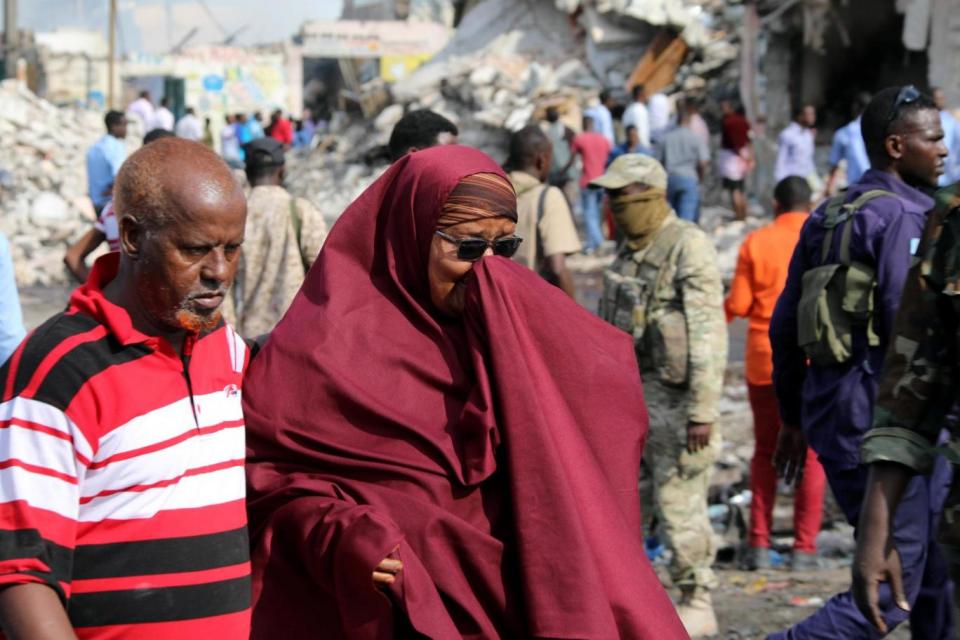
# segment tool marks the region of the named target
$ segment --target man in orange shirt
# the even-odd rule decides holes
[[[749,318],[745,364],[749,398],[754,417],[755,450],[751,465],[750,481],[752,496],[748,553],[745,565],[751,569],[769,567],[770,532],[777,485],[777,475],[773,463],[780,427],[779,411],[772,381],[772,351],[768,333],[771,318],[778,298],[785,285],[790,260],[811,207],[811,190],[805,179],[793,175],[779,182],[774,190],[775,222],[750,234],[741,245],[735,274],[725,306],[728,321],[737,316]],[[816,568],[816,537],[820,529],[825,481],[824,472],[812,449],[807,452],[803,473],[794,497],[794,521],[795,537],[792,569]]]

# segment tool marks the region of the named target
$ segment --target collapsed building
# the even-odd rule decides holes
[[[375,151],[386,144],[392,127],[408,109],[429,108],[451,119],[460,129],[460,142],[483,150],[502,162],[510,133],[541,117],[546,106],[557,105],[573,128],[578,129],[581,109],[605,87],[615,87],[624,98],[630,85],[643,82],[651,92],[681,89],[702,93],[707,87],[706,77],[720,78],[737,56],[737,48],[727,40],[727,33],[712,26],[716,21],[713,11],[722,9],[724,2],[683,3],[679,0],[615,1],[530,0],[523,2],[484,0],[469,7],[446,46],[414,71],[393,83],[380,113],[371,122],[361,117],[341,128],[291,167],[287,177],[290,189],[331,213],[371,183],[383,166],[368,160],[386,155]],[[379,92],[380,84],[375,81],[357,91]]]
[[[94,219],[93,207],[87,195],[85,156],[88,148],[104,133],[103,113],[75,107],[60,108],[38,97],[17,80],[5,80],[0,85],[0,204],[3,212],[0,216],[0,231],[9,239],[17,283],[21,286],[46,285],[66,282],[68,277],[62,261],[67,245],[89,229]],[[130,151],[138,147],[142,133],[135,122],[129,128],[128,144]]]
[[[128,70],[132,79],[182,77],[187,100],[229,109],[251,106],[260,98],[246,96],[252,91],[295,112],[319,90],[313,69],[333,65],[338,76],[329,128],[309,152],[291,154],[287,185],[297,194],[309,198],[332,220],[379,174],[386,161],[381,150],[394,124],[411,108],[431,108],[457,123],[463,141],[503,161],[509,133],[539,119],[547,106],[559,106],[571,128],[579,128],[581,111],[605,87],[625,101],[630,87],[642,82],[650,92],[693,94],[712,106],[721,97],[740,96],[756,124],[758,155],[775,149],[775,133],[789,121],[792,108],[804,101],[827,107],[824,134],[847,117],[843,101],[857,91],[905,81],[939,83],[954,100],[960,101],[960,57],[956,51],[960,0],[835,0],[759,0],[752,2],[713,0],[408,0],[343,4],[348,24],[306,24],[291,42],[247,54],[237,47],[201,47],[172,55],[131,59]],[[102,132],[101,113],[55,107],[10,84],[0,92],[0,146],[6,153],[0,167],[10,178],[0,186],[5,212],[0,227],[12,239],[20,284],[63,282],[62,250],[85,229],[91,215],[83,203],[85,186],[83,152]],[[56,102],[81,102],[103,78],[97,51],[79,59],[64,40],[63,66],[74,78],[70,85],[48,75],[45,80]],[[757,223],[725,224],[722,215],[704,215],[714,229],[725,270],[731,270],[738,238]],[[234,70],[253,62],[264,68],[244,74]],[[765,193],[771,185],[759,183],[753,193]],[[374,71],[364,76],[365,59]],[[376,54],[357,59],[362,50]]]

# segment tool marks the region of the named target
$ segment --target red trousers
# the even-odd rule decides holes
[[[750,486],[752,493],[749,540],[749,546],[769,548],[771,527],[777,487],[777,477],[773,462],[780,426],[779,412],[773,385],[748,385],[748,394],[754,418],[755,450],[751,464]],[[826,481],[824,472],[813,451],[808,449],[802,480],[794,495],[794,525],[795,537],[794,550],[811,553],[816,552],[816,537],[821,527],[823,500]]]

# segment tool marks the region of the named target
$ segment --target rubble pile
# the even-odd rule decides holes
[[[94,212],[86,191],[85,152],[103,133],[102,113],[71,108],[59,108],[39,98],[14,79],[0,82],[0,203],[3,213],[0,217],[0,229],[10,242],[17,283],[21,286],[46,285],[66,282],[68,277],[62,262],[66,246],[87,230],[94,219]],[[131,131],[130,139],[137,139]]]
[[[546,97],[568,97],[582,102],[601,88],[602,82],[587,65],[586,46],[575,22],[547,0],[519,3],[502,0],[487,0],[468,13],[448,46],[433,59],[410,76],[393,87],[393,98],[411,108],[429,108],[446,116],[458,124],[466,137],[465,142],[500,155],[501,132],[517,130],[531,121],[539,99]],[[637,58],[643,53],[642,47],[637,47]]]
[[[717,17],[726,10],[726,3],[709,0],[583,0],[482,0],[467,13],[448,45],[424,66],[392,86],[392,102],[372,122],[362,121],[343,127],[330,126],[337,136],[291,164],[286,181],[290,191],[312,200],[327,216],[336,217],[383,169],[364,161],[372,150],[385,145],[393,126],[407,110],[426,108],[442,114],[459,126],[461,143],[480,149],[498,161],[504,161],[510,133],[541,117],[546,106],[558,106],[566,124],[579,131],[581,107],[594,100],[603,87],[626,87],[632,70],[664,29],[680,35],[692,52],[677,70],[673,89],[703,90],[705,83],[698,74],[714,73],[736,57],[737,51],[724,36]]]
[[[747,219],[742,221],[732,220],[732,211],[722,206],[705,206],[701,208],[700,226],[712,237],[718,256],[718,264],[725,287],[729,287],[734,275],[738,255],[741,244],[748,234],[772,221],[772,215],[766,214],[760,206],[754,203],[749,207]]]
[[[317,147],[305,153],[287,153],[285,186],[293,195],[307,199],[325,216],[330,227],[348,205],[382,174],[385,163],[370,163],[362,161],[363,154],[371,148],[386,144],[390,128],[385,135],[381,130],[372,137],[368,123],[356,123],[335,136],[331,135],[324,138]],[[395,120],[388,125],[392,129]]]

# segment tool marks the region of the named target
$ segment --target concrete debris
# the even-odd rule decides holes
[[[380,172],[375,161],[386,158],[382,150],[392,128],[407,110],[426,108],[441,114],[459,126],[461,143],[481,149],[499,162],[504,160],[510,133],[542,117],[547,104],[559,107],[564,122],[578,131],[581,106],[591,103],[602,88],[621,89],[623,100],[631,72],[665,28],[682,34],[690,59],[676,70],[670,90],[706,90],[707,80],[690,69],[711,74],[736,57],[736,47],[724,41],[723,18],[725,3],[712,0],[532,0],[482,0],[466,14],[448,45],[428,62],[390,88],[393,102],[373,118],[373,127],[363,120],[330,128],[336,133],[290,163],[287,174],[288,189],[315,202],[331,219]],[[731,277],[737,250],[733,246],[729,269]]]
[[[310,155],[288,154],[285,185],[293,195],[307,199],[326,217],[328,227],[332,225],[349,204],[379,177],[382,172],[382,167],[374,168],[365,163],[357,162],[351,163],[343,161],[344,152],[338,150],[328,154],[314,152]],[[349,149],[352,145],[344,144],[344,150]]]
[[[747,220],[742,221],[730,220],[730,210],[723,207],[711,206],[702,207],[701,211],[700,226],[712,236],[718,255],[718,263],[725,286],[729,287],[733,277],[740,246],[747,234],[772,221],[772,215],[765,213],[760,206],[753,205],[749,208]]]
[[[85,162],[86,151],[104,132],[102,113],[72,108],[59,108],[39,98],[14,79],[0,83],[0,169],[5,175],[0,184],[0,230],[9,238],[17,281],[20,286],[61,284],[67,282],[68,276],[62,262],[66,246],[88,230],[94,219],[94,211],[87,194]],[[131,123],[128,139],[131,151],[139,145],[140,132]]]
[[[393,104],[384,109],[377,117],[374,122],[374,127],[380,132],[387,132],[391,131],[395,124],[402,118],[404,111],[402,105],[397,104]]]

